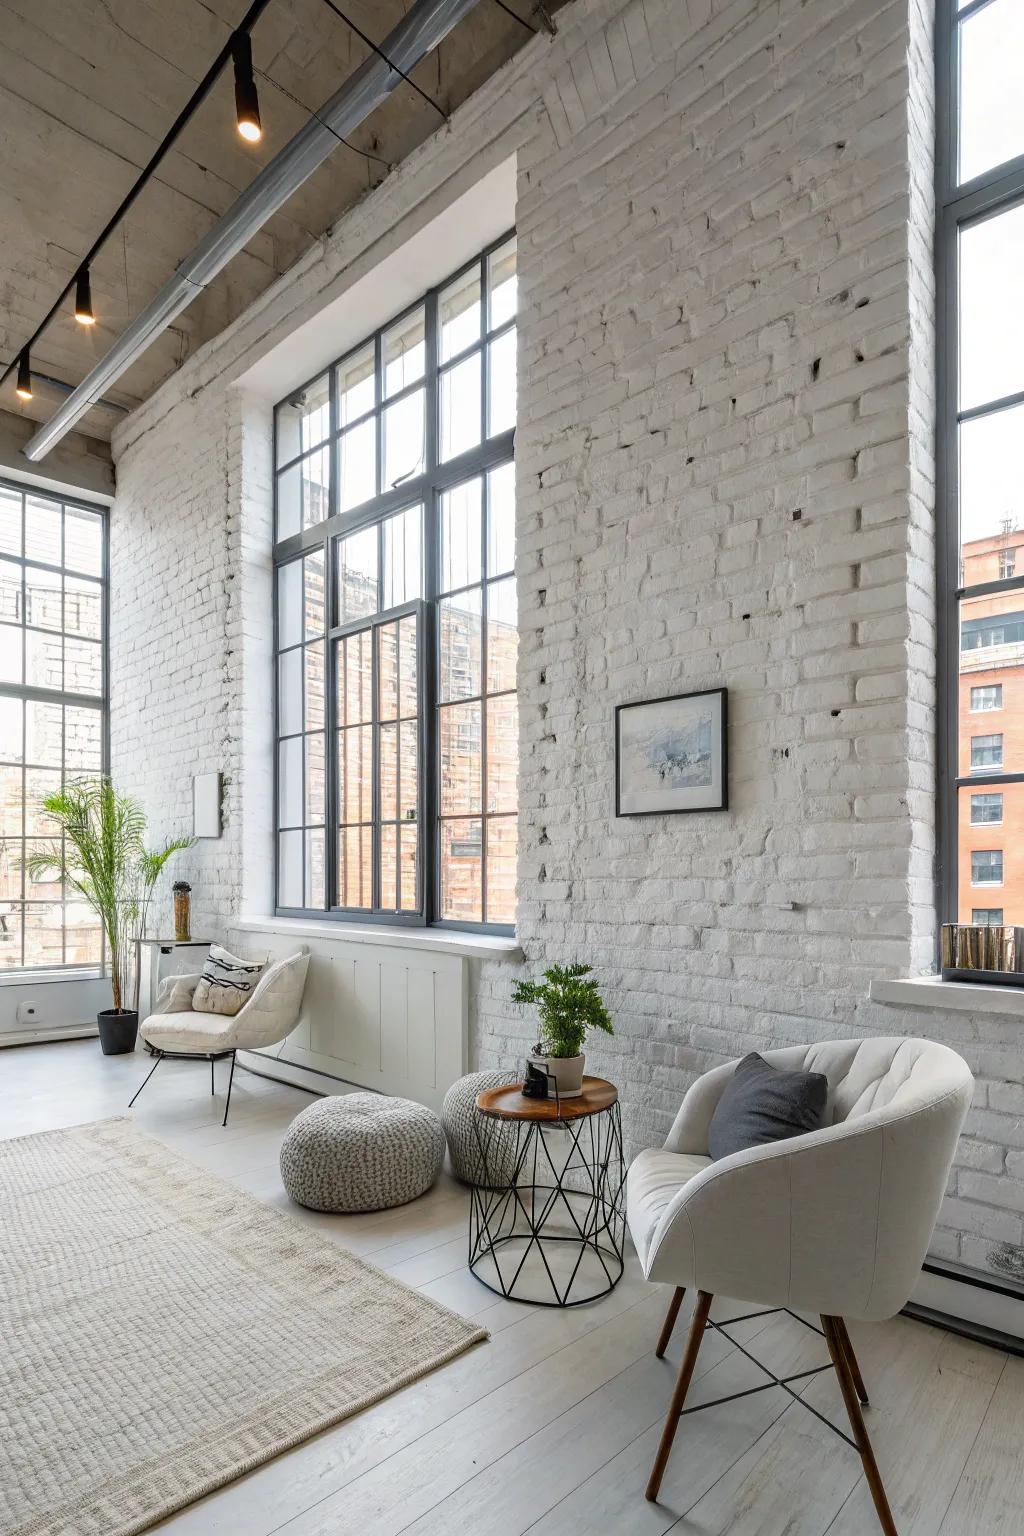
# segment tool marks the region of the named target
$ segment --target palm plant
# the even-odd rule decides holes
[[[62,837],[43,846],[23,862],[33,879],[59,879],[80,895],[97,914],[103,928],[109,960],[114,1011],[139,1010],[140,978],[136,945],[144,934],[153,891],[161,872],[174,853],[192,846],[194,838],[175,838],[156,851],[144,847],[146,820],[143,809],[133,797],[118,793],[108,777],[74,780],[44,798],[42,808],[60,830]]]

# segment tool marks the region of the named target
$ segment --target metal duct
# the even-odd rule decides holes
[[[275,157],[271,160],[176,270],[174,274],[45,425],[32,437],[23,452],[30,461],[41,460],[194,298],[338,146],[338,138],[352,133],[403,79],[398,70],[409,73],[476,4],[478,0],[416,0],[410,11],[379,47],[398,68],[394,69],[376,54],[368,58]]]

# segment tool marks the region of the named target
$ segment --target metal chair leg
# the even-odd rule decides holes
[[[863,1466],[865,1477],[884,1536],[899,1536],[897,1531],[861,1411],[852,1369],[843,1344],[843,1330],[840,1318],[822,1316],[821,1320],[830,1354],[840,1386],[848,1416]]]
[[[211,1096],[215,1096],[214,1056],[210,1056],[211,1080]]]
[[[671,1338],[685,1291],[685,1287],[676,1287],[670,1302],[655,1352],[657,1358],[663,1358]]]
[[[226,1126],[228,1115],[235,1062],[235,1051],[231,1051],[231,1062],[224,1117],[222,1122],[222,1126]]]
[[[713,1298],[711,1294],[699,1290],[693,1314],[686,1348],[663,1431],[658,1451],[645,1494],[646,1499],[653,1502],[657,1499],[661,1483],[670,1455],[680,1415],[696,1364]]]
[[[130,1101],[128,1107],[131,1108],[152,1076],[163,1059],[162,1054],[157,1053],[156,1060],[146,1077]]]

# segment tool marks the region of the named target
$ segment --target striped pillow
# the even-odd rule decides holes
[[[239,959],[217,945],[212,945],[194,993],[192,1003],[193,1011],[232,1016],[237,1014],[249,999],[265,967],[265,963]]]

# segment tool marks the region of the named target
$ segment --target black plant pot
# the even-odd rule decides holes
[[[97,1019],[102,1053],[106,1055],[129,1053],[134,1051],[137,1039],[139,1018],[137,1010],[108,1009],[98,1012]]]

